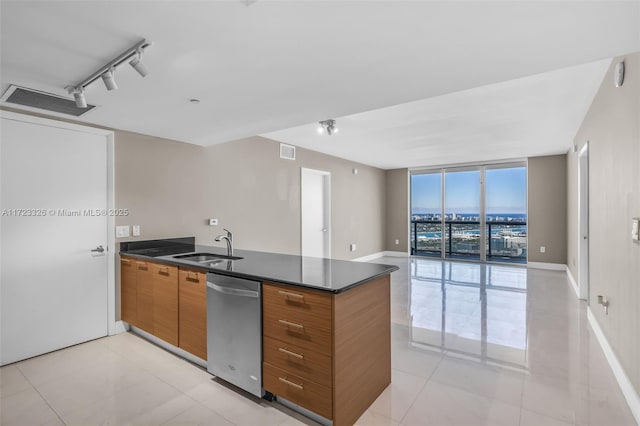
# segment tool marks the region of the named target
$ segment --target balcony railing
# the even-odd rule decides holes
[[[445,252],[448,257],[477,258],[480,254],[480,221],[444,221],[444,236],[442,231],[443,223],[439,220],[411,220],[411,255],[441,256],[442,248],[442,238],[445,238]],[[496,221],[487,221],[485,225],[486,249],[487,260],[526,261],[527,253],[527,233],[526,222]]]

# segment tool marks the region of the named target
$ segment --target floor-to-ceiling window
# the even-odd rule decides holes
[[[425,171],[413,171],[411,178],[411,252],[415,255],[464,260],[525,263],[527,254],[526,195],[526,166],[523,162],[458,168],[447,168]]]

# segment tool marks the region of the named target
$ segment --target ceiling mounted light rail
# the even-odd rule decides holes
[[[153,42],[143,39],[125,51],[109,62],[85,79],[77,84],[71,86],[67,86],[66,89],[69,94],[73,94],[77,108],[87,108],[87,103],[84,94],[84,89],[89,85],[101,78],[106,87],[109,91],[118,89],[114,76],[116,68],[125,62],[130,60],[129,64],[140,76],[144,77],[148,74],[148,70],[141,60],[141,56],[145,49],[152,45]]]
[[[326,132],[327,135],[331,135],[335,133],[338,133],[339,129],[336,125],[336,120],[332,119],[326,119],[328,120],[319,121],[319,126],[317,130],[319,134],[322,134]]]

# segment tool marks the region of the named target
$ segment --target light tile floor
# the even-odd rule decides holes
[[[382,258],[375,262],[399,265],[400,270],[392,274],[392,383],[357,422],[361,425],[477,425],[560,426],[566,425],[623,426],[636,424],[587,321],[585,303],[577,300],[564,273],[511,266],[486,265],[418,259]],[[207,372],[130,333],[126,333],[86,343],[0,368],[1,425],[99,425],[314,425],[312,421],[278,404],[255,399],[214,380]]]

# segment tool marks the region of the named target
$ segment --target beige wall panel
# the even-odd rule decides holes
[[[532,157],[528,159],[528,198],[527,202],[528,212],[528,262],[536,262],[566,264],[567,245],[566,216],[567,203],[566,192],[566,155],[555,155],[542,157]],[[546,250],[544,254],[540,252],[540,246],[544,246]]]
[[[640,391],[640,245],[631,241],[631,218],[640,216],[640,52],[614,59],[574,141],[580,148],[589,140],[589,173],[590,197],[589,202],[590,306],[598,322],[636,390]],[[573,275],[577,280],[579,267],[578,250],[578,155],[571,153],[568,159],[568,204],[569,218],[568,241],[568,262]],[[613,72],[615,64],[624,59],[626,65],[625,80],[622,87],[616,88],[613,83]],[[597,295],[605,295],[610,301],[609,315],[605,315],[603,308],[596,303]]]
[[[386,194],[387,198],[386,211],[386,250],[390,251],[409,252],[409,247],[408,223],[409,219],[409,174],[408,169],[386,170]],[[395,244],[395,240],[398,240],[398,244]]]

